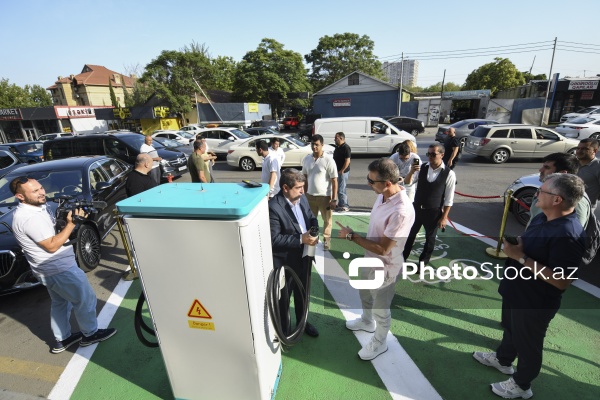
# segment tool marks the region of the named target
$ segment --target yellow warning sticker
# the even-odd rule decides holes
[[[188,313],[188,317],[197,318],[213,319],[212,318],[212,317],[204,307],[199,301],[200,300],[195,299]]]
[[[210,330],[214,331],[215,330],[214,323],[212,322],[197,321],[193,320],[188,320],[189,327],[195,329]]]

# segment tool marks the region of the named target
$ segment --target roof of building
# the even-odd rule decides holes
[[[114,87],[119,87],[124,84],[127,87],[134,87],[134,81],[132,78],[117,72],[110,70],[103,66],[87,64],[83,67],[81,74],[73,75],[66,77],[58,77],[58,79],[53,86],[48,87],[47,90],[56,89],[58,83],[91,86],[108,86],[110,81]],[[119,77],[119,82],[114,78],[117,76]]]

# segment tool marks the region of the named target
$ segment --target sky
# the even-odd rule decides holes
[[[54,84],[58,77],[80,73],[85,64],[101,65],[120,73],[142,72],[144,67],[164,50],[180,50],[191,43],[204,44],[212,57],[229,56],[239,62],[248,51],[255,50],[263,38],[273,38],[289,49],[305,55],[317,47],[320,37],[348,32],[368,36],[375,43],[374,54],[382,61],[399,61],[402,55],[419,61],[418,86],[426,87],[442,81],[445,72],[445,81],[463,84],[469,73],[497,57],[509,58],[520,71],[549,75],[555,38],[557,42],[552,71],[563,77],[593,77],[600,73],[600,37],[594,17],[598,4],[596,0],[581,0],[573,4],[556,0],[450,1],[381,0],[373,2],[350,0],[255,1],[201,0],[94,0],[24,0],[3,2],[0,29],[4,49],[0,63],[0,78],[20,86],[37,84],[46,88]]]

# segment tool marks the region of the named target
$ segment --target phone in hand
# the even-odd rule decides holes
[[[419,159],[415,158],[413,160],[413,165],[419,165],[420,161],[419,163]]]
[[[504,239],[510,244],[514,245],[518,245],[518,239],[516,237],[512,236],[504,235]]]

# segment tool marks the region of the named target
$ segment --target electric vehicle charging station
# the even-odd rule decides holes
[[[235,183],[173,183],[161,185],[117,203],[117,209],[123,217],[132,254],[135,260],[175,399],[274,399],[281,370],[281,352],[268,312],[265,297],[268,276],[273,268],[267,197],[269,186],[251,187]]]

